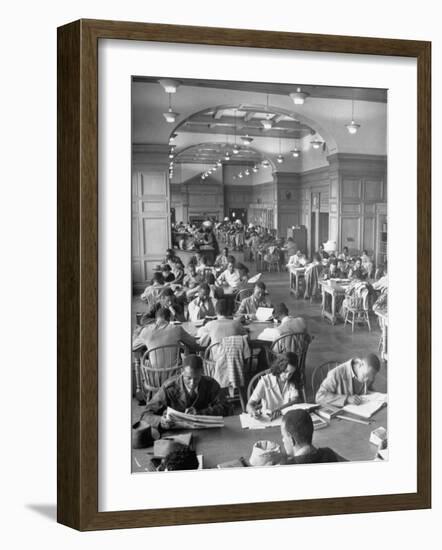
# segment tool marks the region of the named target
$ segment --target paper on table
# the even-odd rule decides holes
[[[260,340],[272,342],[279,337],[279,333],[277,329],[272,327],[266,327],[257,337],[257,339]]]
[[[344,406],[342,410],[354,415],[357,416],[368,419],[370,417],[387,403],[387,394],[376,392],[371,392],[366,395],[359,396],[363,402],[359,405],[348,404]]]
[[[257,320],[262,322],[267,321],[272,317],[273,312],[273,308],[269,307],[258,307],[257,311],[256,312],[256,318]]]
[[[276,427],[281,425],[282,421],[282,416],[279,417],[271,421],[269,417],[264,411],[263,415],[259,418],[255,418],[246,413],[242,413],[240,416],[240,421],[242,429],[251,429],[255,430],[260,429],[264,429],[268,427]],[[317,404],[307,403],[301,403],[299,404],[295,404],[282,410],[282,415],[286,414],[289,411],[298,409],[309,410],[319,407]]]
[[[254,276],[248,279],[248,284],[252,284],[257,282],[261,277],[261,275],[263,274],[259,273]]]

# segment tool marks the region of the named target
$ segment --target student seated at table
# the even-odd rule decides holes
[[[301,268],[306,266],[307,260],[304,254],[299,250],[295,254],[289,257],[289,261],[286,266],[290,269],[291,268]]]
[[[343,251],[338,255],[338,259],[342,259],[344,262],[348,262],[349,261],[351,257],[350,258],[349,250],[347,246],[346,245],[343,249]]]
[[[325,280],[340,278],[344,278],[344,274],[338,267],[338,261],[336,260],[331,260],[328,265],[323,271],[321,277]]]
[[[213,273],[207,273],[205,277],[205,282],[208,284],[209,288],[209,294],[211,298],[215,301],[222,298],[223,296],[223,292],[222,288],[217,286],[215,277]]]
[[[340,278],[347,278],[348,274],[348,269],[347,271],[346,263],[343,259],[339,258],[337,260],[337,269],[340,274]]]
[[[175,279],[174,274],[173,276],[172,270],[169,264],[166,264],[162,266],[162,270],[161,272],[165,283],[170,283],[174,281]]]
[[[184,309],[184,304],[175,295],[174,291],[169,287],[167,287],[162,289],[157,299],[151,303],[148,309],[143,316],[143,322],[148,318],[154,319],[156,316],[156,312],[161,308],[165,308],[169,310],[171,317],[170,321],[179,322],[185,322]]]
[[[373,262],[369,255],[368,254],[367,250],[363,250],[362,252],[361,259],[362,268],[364,269],[369,279],[372,276],[373,268]]]
[[[316,402],[325,404],[330,403],[340,407],[346,404],[353,404],[358,405],[362,403],[361,395],[363,395],[370,391],[381,366],[378,355],[371,353],[362,358],[353,358],[329,371],[326,377],[319,388],[316,394]]]
[[[166,255],[162,263],[163,264],[169,264],[172,268],[171,262],[178,263],[183,267],[182,261],[181,260],[176,254],[174,249],[170,248],[166,250]]]
[[[269,297],[266,292],[266,286],[263,282],[259,281],[255,284],[252,296],[247,297],[242,300],[236,314],[237,317],[245,316],[251,319],[255,319],[257,310],[260,307],[271,307],[271,303]]]
[[[234,256],[228,256],[228,262],[227,267],[219,276],[216,281],[218,285],[222,286],[226,286],[234,290],[238,290],[244,282],[244,277],[242,277],[239,271],[236,267],[236,262]]]
[[[196,339],[183,329],[182,325],[176,325],[170,324],[171,316],[170,310],[164,307],[161,307],[156,311],[155,322],[147,325],[135,337],[133,343],[133,350],[143,345],[149,350],[159,347],[173,345],[177,346],[184,344],[192,350],[199,349]],[[155,367],[157,365],[151,365]]]
[[[298,365],[298,358],[296,354],[291,352],[286,352],[275,359],[270,368],[270,373],[261,376],[247,404],[247,411],[251,416],[258,417],[264,413],[269,415],[273,419],[281,414],[280,407],[289,403],[299,403],[304,401],[302,378],[302,374]]]
[[[157,299],[164,285],[164,280],[162,274],[159,272],[154,272],[152,279],[151,284],[147,286],[142,294],[141,293],[140,299],[145,302],[150,302]]]
[[[150,426],[161,429],[173,429],[173,423],[164,416],[168,406],[180,412],[197,415],[223,416],[227,411],[223,393],[218,383],[214,379],[203,374],[203,365],[201,357],[194,355],[187,355],[183,361],[183,369],[181,374],[166,381],[147,404],[141,416]]]
[[[198,330],[198,336],[200,345],[204,347],[209,346],[207,345],[221,342],[224,337],[241,335],[245,335],[247,331],[246,330],[241,323],[239,319],[231,319],[227,317],[229,305],[225,299],[221,299],[217,301],[215,308],[217,319],[210,321]]]
[[[350,267],[348,275],[350,279],[365,280],[367,277],[367,273],[363,267],[362,266],[362,262],[361,258],[356,258],[353,264],[354,265]]]
[[[176,284],[182,284],[184,276],[184,268],[182,262],[176,255],[169,260],[168,265],[170,265],[172,274],[173,274],[174,278],[173,283]]]
[[[199,286],[203,280],[202,274],[196,272],[196,267],[194,263],[189,263],[187,268],[187,272],[183,279],[183,283],[184,291],[186,295],[187,299],[191,300],[196,294]]]
[[[215,308],[216,301],[210,297],[210,286],[206,283],[201,283],[198,289],[198,293],[197,297],[192,300],[188,306],[189,320],[193,322],[203,319],[207,317],[215,317],[216,313]]]
[[[307,411],[298,409],[287,412],[282,418],[281,431],[282,440],[287,457],[286,464],[298,464],[317,463],[338,462],[347,460],[328,447],[314,447],[313,442],[314,426],[310,415]]]
[[[301,317],[296,317],[289,316],[289,312],[287,307],[285,303],[280,303],[274,307],[273,313],[273,317],[280,323],[275,327],[279,337],[289,333],[295,333],[306,332],[307,326],[305,320]]]
[[[198,261],[196,265],[196,272],[202,276],[203,277],[205,273],[206,269],[209,269],[209,266],[207,262],[207,259],[203,254],[199,255]]]
[[[227,246],[223,248],[222,253],[217,256],[215,260],[214,266],[219,270],[223,271],[227,268],[229,253]]]

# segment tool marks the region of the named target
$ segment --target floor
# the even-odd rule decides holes
[[[325,362],[335,360],[339,362],[343,362],[354,356],[360,356],[371,352],[378,353],[378,348],[380,333],[375,317],[372,321],[372,329],[370,333],[367,327],[356,328],[353,334],[350,325],[344,326],[343,322],[332,326],[330,322],[322,318],[320,301],[312,303],[302,298],[295,298],[289,291],[289,276],[287,272],[274,272],[270,273],[264,272],[261,279],[265,282],[273,304],[284,302],[287,306],[291,316],[301,316],[306,320],[309,332],[314,338],[309,348],[306,360],[306,369],[307,395],[309,395],[311,374],[315,367]],[[386,366],[384,363],[376,379],[375,390],[387,392],[387,377]],[[143,305],[139,299],[134,297],[133,311],[143,311]],[[254,264],[244,262],[250,268],[250,276],[256,273]],[[243,262],[242,253],[234,253],[238,260]]]

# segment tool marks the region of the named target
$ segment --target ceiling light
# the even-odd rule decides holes
[[[250,145],[253,141],[253,140],[254,139],[247,135],[240,137],[241,141],[246,145]]]
[[[259,169],[257,165],[254,165],[252,169],[253,172],[256,173],[257,173]]]
[[[171,110],[173,109],[169,108],[169,110],[165,113],[163,113],[163,115],[168,123],[174,123],[179,115],[180,114]]]
[[[264,160],[263,160],[261,164],[262,164],[263,167],[268,168],[270,166],[270,162],[266,159]]]
[[[177,89],[180,85],[180,82],[176,80],[170,79],[161,79],[158,81],[160,84],[164,89],[166,93],[175,93]]]
[[[225,153],[225,157],[224,157],[226,161],[229,161],[230,159],[230,153],[228,151]]]
[[[170,137],[169,138],[169,144],[173,144],[174,143],[177,136],[177,134],[176,133],[172,133]]]
[[[165,113],[163,113],[163,115],[168,123],[174,123],[176,119],[179,115],[181,113],[174,112],[172,108],[171,101],[171,95],[169,92],[169,108],[167,112]]]
[[[216,163],[217,166],[220,167],[222,166],[222,164],[221,160],[218,160]]]
[[[270,119],[263,119],[265,120],[261,120],[261,123],[264,129],[264,130],[268,130],[272,128],[273,124],[272,120]]]
[[[280,164],[284,162],[284,158],[281,154],[277,156],[276,161]]]
[[[233,147],[232,151],[235,155],[239,153],[240,152],[240,148],[236,143]]]
[[[291,153],[294,158],[298,158],[299,157],[301,153],[299,149],[296,146],[295,149],[292,150]]]
[[[250,174],[250,170],[247,168],[245,171],[245,175],[249,176]]]
[[[241,171],[238,175],[239,178],[243,178],[243,174]]]
[[[312,140],[310,143],[314,149],[319,149],[323,144],[323,142],[319,140]]]
[[[300,87],[298,87],[296,91],[297,92],[291,93],[289,94],[293,101],[295,105],[302,105],[310,94],[306,92],[302,92]]]
[[[345,125],[349,133],[353,135],[356,134],[361,125],[354,122],[354,99],[352,99],[352,106],[351,123]]]
[[[356,134],[359,128],[360,128],[360,124],[356,124],[353,119],[351,122],[351,123],[346,125],[346,127],[349,133],[352,134]]]
[[[173,159],[174,157],[174,156],[173,152],[170,152],[168,156],[169,156],[170,159]]]

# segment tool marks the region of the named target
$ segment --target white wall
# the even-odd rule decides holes
[[[54,523],[55,490],[55,362],[56,352],[55,269],[56,45],[56,26],[81,17],[277,30],[433,40],[434,128],[434,151],[441,151],[442,41],[436,2],[431,0],[392,2],[374,0],[360,9],[351,0],[331,2],[324,0],[299,3],[277,0],[258,6],[254,0],[226,1],[210,10],[207,2],[170,0],[162,3],[113,0],[81,0],[55,3],[43,0],[39,2],[9,2],[3,7],[2,53],[2,133],[2,194],[0,218],[2,241],[2,314],[2,356],[2,468],[2,539],[6,548],[75,548],[92,549],[151,548],[210,549],[231,547],[272,548],[277,546],[315,549],[334,546],[362,549],[417,548],[440,541],[441,497],[441,462],[442,406],[438,390],[434,404],[434,510],[422,511],[243,523],[80,534]],[[440,257],[441,216],[434,216],[434,241],[438,256],[434,258],[434,301],[434,369],[433,388],[442,387],[440,329],[441,286],[437,284],[442,267]],[[442,170],[440,155],[434,154],[434,213],[440,213]]]

